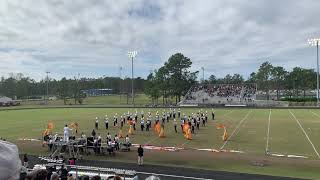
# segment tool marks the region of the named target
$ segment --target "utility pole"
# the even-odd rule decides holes
[[[48,74],[51,72],[47,71],[46,73],[47,75],[46,80],[47,78],[47,82],[46,85],[47,83],[46,89],[46,93],[45,104],[47,105],[48,104],[49,96],[48,97],[49,91],[49,79]]]

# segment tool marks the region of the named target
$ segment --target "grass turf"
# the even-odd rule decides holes
[[[139,124],[132,138],[133,143],[144,144],[150,144],[160,146],[171,146],[189,148],[213,148],[218,149],[222,147],[227,150],[237,150],[244,151],[244,154],[231,155],[231,158],[221,154],[210,155],[206,152],[196,152],[192,151],[193,155],[202,155],[197,158],[193,158],[186,154],[179,156],[179,152],[172,153],[166,152],[157,153],[157,155],[152,155],[147,159],[150,163],[174,165],[181,165],[200,168],[232,171],[287,176],[305,178],[320,179],[320,175],[316,170],[320,165],[316,151],[320,151],[320,143],[318,140],[320,137],[320,110],[298,109],[300,110],[274,109],[271,110],[267,109],[216,109],[216,121],[211,121],[211,109],[203,109],[208,111],[209,115],[209,122],[206,127],[200,127],[193,136],[193,140],[189,141],[184,138],[178,123],[178,133],[174,132],[172,120],[165,125],[165,130],[166,138],[159,138],[153,131],[147,132],[140,132]],[[18,141],[17,138],[41,138],[41,133],[45,128],[48,121],[54,122],[55,126],[54,132],[62,133],[62,129],[65,123],[78,122],[80,127],[80,131],[89,135],[93,129],[96,115],[100,118],[100,128],[98,131],[105,139],[107,131],[113,135],[118,132],[118,128],[112,126],[112,118],[115,113],[122,114],[128,111],[132,112],[136,109],[128,108],[60,108],[57,109],[4,110],[0,112],[0,137],[3,137],[18,144],[21,152],[26,152],[32,154],[46,154],[46,148],[41,148],[39,144]],[[270,158],[265,156],[269,115],[270,115],[270,124],[269,151],[277,153],[284,154],[303,155],[309,157],[306,159]],[[221,137],[224,131],[214,128],[218,123],[226,125],[230,139],[226,142],[222,142]],[[122,160],[135,161],[135,153],[129,153],[128,155],[120,156],[112,160]],[[270,161],[271,165],[264,167],[258,167],[252,166],[252,161],[266,161]],[[106,131],[102,119],[107,113],[109,117],[110,129]],[[187,114],[200,110],[195,108],[186,108],[181,111]],[[154,114],[157,110],[161,113],[163,109],[150,109]],[[127,133],[128,126],[126,125],[122,132]],[[143,109],[146,115],[149,109]],[[310,140],[308,140],[303,130],[305,131]],[[297,121],[301,123],[302,130]],[[314,149],[310,142],[314,143]]]

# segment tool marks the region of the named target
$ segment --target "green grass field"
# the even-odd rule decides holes
[[[203,109],[208,111],[209,115],[209,122],[206,127],[201,127],[193,136],[193,140],[186,140],[183,136],[178,123],[178,133],[174,132],[172,121],[165,125],[165,130],[166,138],[159,138],[153,131],[147,132],[141,132],[139,126],[131,138],[133,143],[142,144],[150,144],[158,146],[168,146],[183,147],[187,149],[182,152],[174,152],[152,151],[148,152],[147,157],[147,162],[155,164],[176,165],[208,169],[243,172],[316,179],[320,179],[320,174],[318,170],[320,166],[319,156],[320,148],[320,110],[308,109],[231,109],[215,109],[216,115],[216,121],[211,120],[211,109]],[[93,129],[96,115],[100,118],[100,128],[98,131],[105,139],[107,131],[113,135],[118,132],[118,128],[112,126],[106,131],[102,119],[107,113],[110,119],[115,113],[122,114],[131,111],[136,111],[132,108],[62,108],[55,109],[51,109],[7,110],[0,111],[0,137],[4,137],[8,140],[18,144],[21,153],[40,154],[47,154],[46,148],[42,148],[40,144],[18,141],[19,138],[41,138],[41,134],[49,121],[54,122],[55,127],[54,132],[62,133],[62,129],[65,123],[75,122],[79,123],[80,131],[89,135]],[[218,149],[243,151],[243,154],[233,153],[217,153],[191,150],[195,148]],[[125,161],[135,161],[135,152],[129,153],[123,153],[110,160]],[[269,152],[274,153],[288,155],[298,155],[307,157],[306,159],[300,158],[271,157],[265,155],[267,145]],[[221,138],[224,130],[217,130],[215,126],[220,123],[226,125],[228,131],[229,137],[228,141],[223,142]],[[195,108],[186,108],[181,111],[187,114],[200,110]],[[258,167],[251,165],[256,162],[266,162],[267,166],[263,167]],[[161,113],[163,109],[151,109],[153,115],[157,110]],[[127,132],[129,126],[126,125],[123,132]],[[144,109],[145,115],[149,109]],[[112,120],[109,120],[111,125]]]

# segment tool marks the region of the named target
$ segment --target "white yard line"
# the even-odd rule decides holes
[[[310,110],[312,113],[313,114],[319,118],[320,118],[320,115]]]
[[[270,128],[271,114],[271,110],[270,108],[268,122],[267,137],[266,148],[266,152],[270,151],[269,150],[269,142]]]
[[[298,124],[305,135],[309,142],[313,148],[319,159],[320,159],[320,156],[317,150],[314,145],[310,139],[308,135],[302,126],[300,122],[295,116],[289,108],[289,111],[294,119],[295,119]]]
[[[249,111],[248,111],[244,118],[239,122],[237,126],[232,133],[228,138],[223,144],[220,148],[221,151],[233,136],[235,133],[239,128],[243,121],[247,119],[248,115],[253,111],[251,110]]]
[[[140,174],[152,175],[159,176],[170,177],[182,179],[187,179],[202,180],[213,180],[215,179],[211,179],[203,178],[195,177],[181,176],[177,175],[161,174],[154,173],[144,172],[138,172],[138,171],[135,173]]]

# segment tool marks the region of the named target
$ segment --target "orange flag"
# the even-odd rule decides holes
[[[159,122],[158,122],[154,125],[154,129],[157,134],[160,134],[161,130],[161,126]]]
[[[215,127],[218,129],[224,129],[224,132],[222,138],[223,141],[227,141],[228,137],[228,135],[227,130],[225,126],[221,124],[219,124]]]
[[[48,122],[47,126],[47,130],[48,129],[52,130],[54,128],[54,124],[52,122]]]
[[[190,127],[188,123],[185,123],[183,126],[183,133],[186,134],[187,134],[188,130]]]

